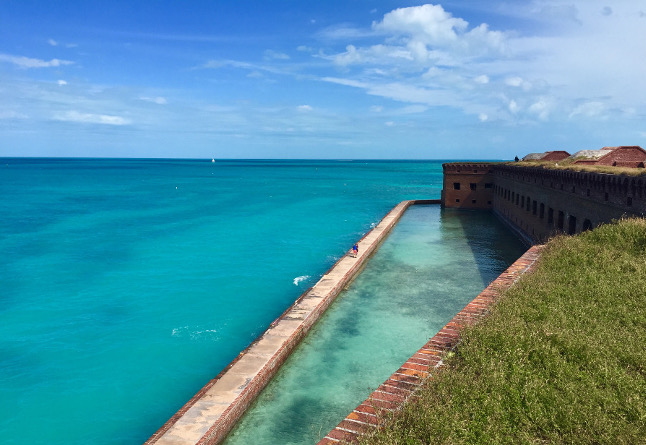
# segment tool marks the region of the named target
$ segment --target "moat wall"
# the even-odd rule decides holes
[[[301,340],[345,286],[353,280],[399,220],[409,206],[419,204],[440,204],[439,200],[413,200],[400,202],[382,219],[378,225],[358,241],[359,253],[355,256],[345,255],[311,288],[304,293],[262,334],[216,377],[209,382],[156,432],[147,440],[146,445],[161,445],[216,444],[221,442],[248,407],[268,383]]]
[[[646,212],[646,177],[636,177],[621,175],[548,169],[497,164],[476,164],[480,167],[474,170],[473,163],[453,163],[444,165],[444,178],[443,205],[447,207],[489,208],[529,243],[541,242],[558,233],[575,234],[625,216],[643,216]],[[464,193],[475,186],[477,192],[479,182],[492,184],[476,198],[471,198]],[[461,194],[465,195],[467,200],[477,201],[471,205],[464,205],[464,198]],[[459,181],[459,190],[454,189]],[[468,176],[463,175],[465,171],[469,172]]]

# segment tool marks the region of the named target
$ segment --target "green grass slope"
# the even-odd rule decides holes
[[[363,439],[363,444],[510,443],[594,443],[611,444],[646,443],[646,220],[633,219],[603,226],[575,237],[558,237],[549,242],[534,273],[525,276],[507,292],[485,320],[466,331],[456,352],[447,359],[448,365],[383,429]]]

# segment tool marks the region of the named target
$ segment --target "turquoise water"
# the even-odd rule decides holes
[[[489,213],[441,210],[439,206],[415,206],[410,208],[356,280],[337,299],[271,382],[226,441],[226,445],[314,444],[333,428],[484,288],[524,252],[522,244]]]
[[[442,162],[226,161],[75,159],[4,159],[0,159],[0,284],[0,439],[1,443],[95,444],[143,442],[194,394],[236,356],[398,202],[404,199],[440,198]]]

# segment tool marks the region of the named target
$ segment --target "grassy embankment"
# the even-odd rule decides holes
[[[408,403],[397,416],[391,419],[387,427],[362,440],[362,444],[511,443],[646,443],[646,221],[633,219],[603,226],[575,237],[558,237],[549,242],[534,273],[523,277],[501,300],[481,323],[466,330],[463,340],[438,376],[426,384],[414,401]]]
[[[639,176],[646,175],[646,169],[642,168],[632,168],[612,166],[589,165],[581,164],[573,164],[578,159],[567,159],[555,162],[553,161],[531,161],[509,162],[505,162],[502,164],[524,167],[534,167],[557,170],[563,170],[589,172],[601,173],[631,176]]]

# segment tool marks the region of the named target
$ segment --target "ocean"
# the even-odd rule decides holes
[[[214,377],[400,200],[439,198],[442,178],[441,161],[273,161],[1,158],[0,163],[0,255],[0,437],[3,443],[93,444],[142,443],[210,379]]]

